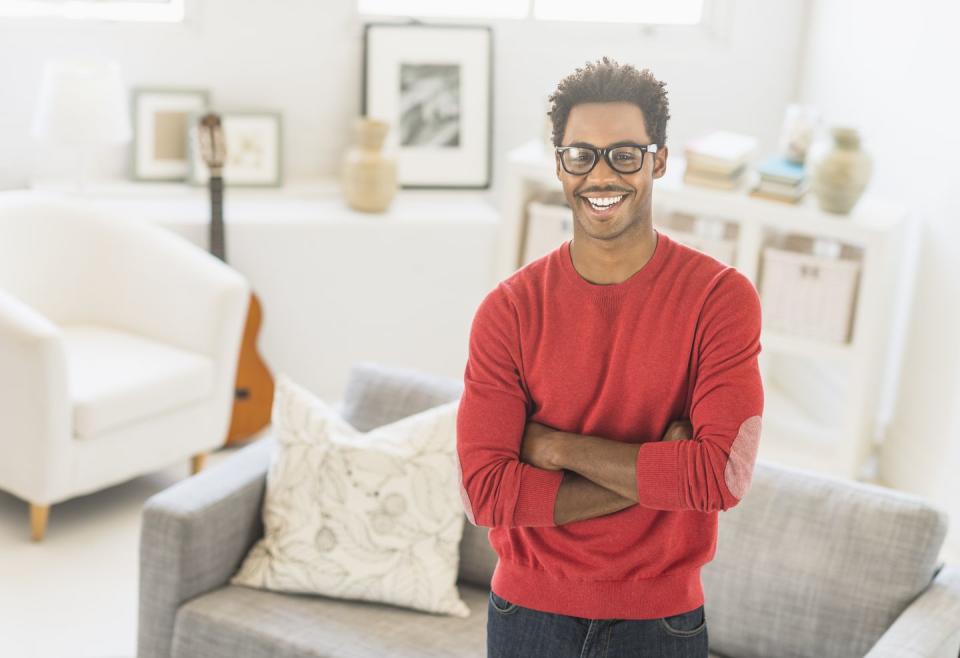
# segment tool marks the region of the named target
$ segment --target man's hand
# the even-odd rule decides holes
[[[551,470],[563,470],[555,462],[553,449],[561,434],[558,430],[536,422],[528,421],[526,425],[521,447],[520,456],[521,461],[542,469]]]
[[[673,421],[668,428],[661,441],[685,440],[689,440],[693,438],[693,431],[692,424],[686,419]]]

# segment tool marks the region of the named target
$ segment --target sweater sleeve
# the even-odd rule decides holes
[[[563,472],[537,468],[518,459],[527,420],[527,395],[522,385],[519,330],[516,310],[502,282],[484,298],[475,314],[470,332],[468,359],[464,375],[464,387],[458,410],[456,437],[460,491],[466,515],[473,525],[488,527],[554,526],[554,507]]]
[[[641,444],[636,463],[639,504],[656,509],[710,512],[729,509],[741,500],[749,488],[760,438],[764,396],[758,361],[760,351],[761,313],[759,295],[750,280],[736,269],[730,268],[720,273],[701,310],[695,336],[696,361],[689,419],[693,429],[692,440],[656,441]]]

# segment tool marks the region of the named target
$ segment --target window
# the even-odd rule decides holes
[[[529,13],[529,0],[438,0],[358,0],[358,10],[360,14],[372,14],[429,17],[483,18],[526,18]]]
[[[181,22],[184,18],[184,0],[0,0],[0,18],[53,18],[57,19],[158,22]]]
[[[624,22],[671,25],[696,25],[701,23],[704,11],[704,0],[591,0],[587,3],[583,0],[460,0],[453,2],[449,0],[357,0],[359,13],[399,16],[472,18],[500,18],[610,22]]]
[[[536,19],[556,20],[625,22],[678,25],[695,25],[700,23],[703,11],[703,0],[671,0],[667,2],[660,0],[592,0],[588,3],[581,0],[533,0],[533,12]]]

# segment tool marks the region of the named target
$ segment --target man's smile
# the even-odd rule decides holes
[[[593,193],[589,195],[581,195],[580,198],[587,209],[589,214],[599,219],[603,219],[609,217],[614,214],[630,195],[629,193]]]

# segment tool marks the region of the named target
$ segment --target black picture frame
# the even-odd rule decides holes
[[[385,146],[397,156],[397,185],[403,189],[489,189],[492,178],[494,48],[492,27],[484,25],[441,24],[414,22],[407,23],[372,22],[364,24],[361,96],[361,114],[390,123]],[[439,113],[455,104],[456,118],[440,115],[433,121],[424,120],[425,108],[429,106]]]

